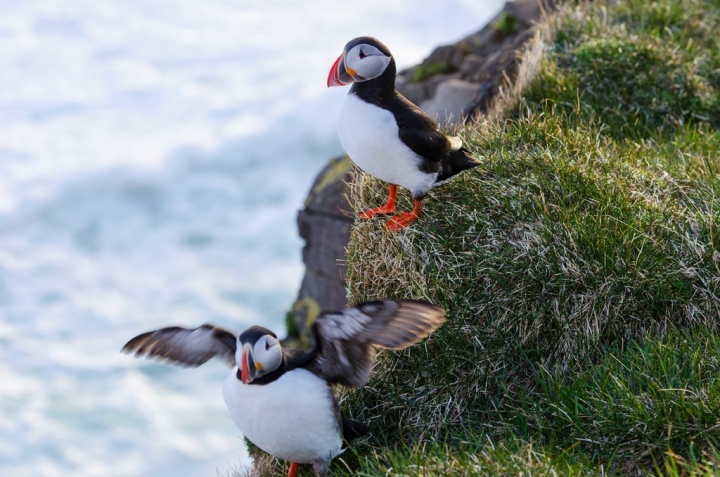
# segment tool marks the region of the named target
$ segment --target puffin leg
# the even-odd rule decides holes
[[[413,201],[415,202],[414,208],[412,212],[401,212],[397,215],[392,217],[387,223],[386,225],[389,230],[396,231],[407,227],[411,223],[417,220],[421,213],[422,205],[422,201],[417,199]]]
[[[397,184],[390,184],[389,189],[389,194],[387,202],[384,206],[368,210],[359,214],[359,217],[364,220],[368,220],[376,215],[385,214],[392,214],[396,209]]]
[[[297,477],[298,470],[299,466],[299,464],[295,462],[292,462],[289,469],[288,473],[288,477]]]

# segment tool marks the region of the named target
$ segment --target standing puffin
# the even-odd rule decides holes
[[[373,37],[361,37],[350,40],[328,74],[327,87],[340,86],[354,83],[341,107],[337,124],[339,138],[348,156],[364,171],[390,184],[388,201],[385,205],[361,213],[359,218],[368,219],[380,214],[393,214],[396,208],[397,184],[411,191],[415,203],[413,212],[402,212],[389,220],[386,225],[391,231],[405,228],[421,214],[421,202],[431,188],[448,180],[460,172],[477,166],[481,163],[463,148],[461,138],[445,136],[432,119],[395,90],[396,67],[394,59],[386,46]]]
[[[331,460],[344,451],[344,442],[368,433],[370,428],[342,416],[331,386],[337,384],[349,387],[361,387],[367,382],[375,355],[372,345],[394,349],[401,349],[416,343],[440,326],[446,320],[443,308],[423,302],[408,300],[384,300],[367,302],[341,312],[324,313],[315,320],[312,329],[317,346],[309,351],[283,349],[274,333],[260,326],[250,327],[238,337],[224,329],[208,324],[192,329],[169,327],[145,333],[133,338],[122,348],[122,352],[195,368],[216,356],[234,369],[225,380],[223,391],[224,399],[232,419],[245,437],[262,450],[276,457],[292,462],[288,476],[296,477],[298,464],[312,464],[318,475],[326,475]]]

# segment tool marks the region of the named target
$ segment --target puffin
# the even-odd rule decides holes
[[[299,464],[311,464],[318,475],[327,475],[330,461],[344,451],[345,443],[369,433],[369,427],[342,416],[332,386],[337,385],[353,388],[361,387],[367,382],[375,357],[373,346],[394,349],[402,349],[418,342],[438,328],[446,320],[443,308],[422,301],[386,299],[366,302],[340,312],[326,312],[317,317],[310,329],[316,345],[309,351],[283,348],[273,332],[261,326],[252,326],[237,336],[230,331],[208,323],[193,329],[174,326],[140,334],[126,343],[121,352],[186,367],[197,367],[215,357],[233,368],[223,384],[223,397],[231,418],[245,437],[262,450],[280,459],[291,461],[287,477],[296,477]]]
[[[354,163],[366,172],[390,184],[388,200],[385,205],[360,213],[359,218],[366,220],[381,214],[393,214],[396,209],[397,185],[410,190],[414,201],[414,209],[410,212],[402,212],[390,218],[386,225],[389,230],[400,230],[417,220],[421,213],[423,200],[431,188],[444,183],[461,172],[480,165],[480,161],[468,153],[459,137],[446,136],[432,119],[395,89],[396,69],[395,61],[388,48],[376,38],[366,36],[353,39],[345,45],[342,53],[331,67],[327,80],[328,88],[353,84],[339,111],[337,122],[337,131],[344,150]]]

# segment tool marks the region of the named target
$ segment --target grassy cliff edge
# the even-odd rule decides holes
[[[583,474],[620,473],[720,474],[716,449],[720,446],[720,206],[720,4],[716,1],[661,1],[653,3],[635,1],[568,4],[539,33],[527,52],[515,87],[491,117],[460,130],[468,148],[484,159],[484,165],[431,192],[419,224],[397,234],[384,230],[384,219],[354,224],[348,258],[350,303],[386,296],[425,299],[447,307],[450,322],[423,344],[402,352],[382,352],[369,386],[344,395],[343,407],[354,417],[370,423],[376,435],[333,466],[334,473],[421,475]],[[386,185],[360,172],[355,174],[351,202],[359,211],[383,202]],[[400,207],[410,207],[409,197],[403,196]]]

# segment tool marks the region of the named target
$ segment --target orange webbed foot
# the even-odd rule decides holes
[[[389,188],[389,194],[387,203],[384,206],[368,210],[359,214],[359,217],[364,220],[370,219],[377,215],[388,215],[394,213],[396,209],[396,205],[397,187],[395,184],[391,184]]]
[[[418,219],[417,215],[411,212],[402,212],[398,215],[394,216],[387,222],[386,226],[389,230],[394,231],[400,230],[405,228]]]
[[[292,462],[289,469],[288,473],[288,477],[297,477],[298,470],[299,466],[299,464],[295,462]]]
[[[378,215],[387,215],[392,214],[395,210],[394,203],[392,207],[388,207],[387,205],[365,211],[359,214],[359,217],[364,220],[370,219]]]
[[[412,212],[401,212],[397,215],[393,217],[387,222],[386,226],[389,230],[394,231],[400,230],[406,228],[411,223],[417,221],[420,215],[422,207],[422,204],[420,200],[415,200],[415,204],[414,208]]]

